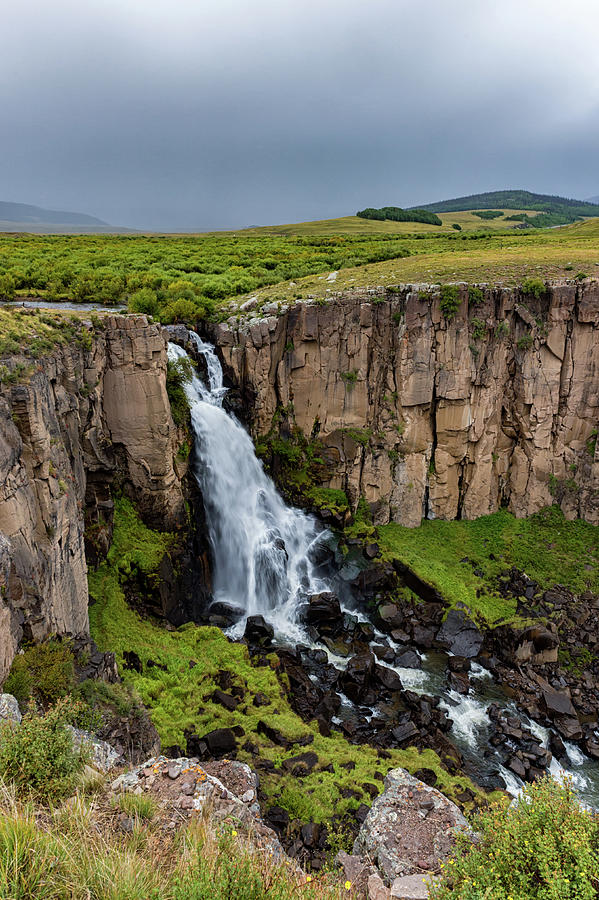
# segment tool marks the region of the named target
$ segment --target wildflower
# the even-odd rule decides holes
[[[308,875],[306,877],[306,882],[311,882],[312,878],[312,876]]]
[[[238,831],[234,830],[233,829],[231,833],[233,837],[236,837],[237,836],[237,832]]]
[[[345,882],[345,888],[348,892],[351,888],[351,883],[349,880]]]

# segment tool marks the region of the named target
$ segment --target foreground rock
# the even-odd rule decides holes
[[[436,872],[451,853],[457,832],[471,833],[468,824],[458,807],[437,790],[428,786],[401,768],[390,770],[384,782],[385,790],[374,802],[354,844],[354,854],[370,859],[377,867],[387,886],[391,886],[396,879],[418,874],[422,879],[429,873]]]
[[[110,787],[114,793],[128,792],[140,795],[145,793],[153,796],[163,808],[171,813],[173,826],[205,809],[210,809],[210,817],[215,823],[230,822],[242,827],[252,836],[253,842],[279,860],[287,859],[276,833],[262,821],[257,797],[258,787],[258,776],[244,763],[228,760],[214,761],[200,765],[197,758],[180,757],[175,759],[158,756],[117,777]]]
[[[18,702],[15,697],[10,694],[4,693],[0,695],[0,725],[8,721],[18,724],[20,724],[22,718]]]

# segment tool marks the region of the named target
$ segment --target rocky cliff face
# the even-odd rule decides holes
[[[251,399],[251,424],[256,437],[276,427],[298,426],[308,440],[317,436],[324,446],[331,473],[326,486],[345,490],[354,508],[361,496],[370,504],[376,524],[397,521],[415,527],[423,517],[475,518],[505,505],[518,516],[526,516],[557,500],[567,516],[599,522],[599,456],[596,445],[599,405],[599,284],[555,284],[537,298],[516,289],[487,288],[469,293],[466,285],[459,286],[458,309],[451,321],[442,312],[439,290],[425,284],[332,297],[325,305],[305,301],[266,317],[219,325],[213,332],[230,378]]]
[[[114,481],[134,498],[147,521],[165,529],[180,527],[184,517],[184,503],[180,477],[182,464],[175,459],[179,440],[172,420],[166,388],[166,341],[160,327],[139,316],[121,317],[104,318],[104,330],[95,333],[89,349],[76,345],[61,347],[44,361],[25,383],[1,386],[0,399],[0,681],[5,677],[21,637],[39,640],[52,633],[86,634],[88,630],[88,602],[85,530],[100,551],[109,547],[112,504],[109,485]]]

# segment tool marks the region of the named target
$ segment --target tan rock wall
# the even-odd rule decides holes
[[[109,483],[115,476],[141,507],[147,519],[167,529],[183,521],[184,506],[181,485],[173,467],[177,441],[166,390],[166,342],[160,328],[139,317],[107,317],[104,330],[96,333],[90,350],[75,345],[58,349],[54,355],[41,361],[33,375],[23,383],[3,386],[0,393],[0,681],[5,677],[21,637],[39,640],[52,633],[86,634],[88,630],[87,568],[84,539],[84,518],[88,478]]]
[[[557,499],[567,515],[599,523],[599,454],[591,455],[588,448],[599,419],[599,286],[589,281],[583,285],[556,284],[539,300],[514,289],[485,289],[483,304],[472,307],[465,284],[460,287],[462,305],[451,323],[441,313],[438,291],[427,285],[405,286],[393,293],[381,290],[335,296],[324,305],[303,301],[277,315],[216,326],[214,335],[230,378],[257,399],[251,412],[255,436],[269,432],[276,409],[284,407],[308,438],[315,428],[336,462],[328,486],[345,489],[352,503],[365,496],[378,523],[394,520],[410,526],[418,525],[422,517],[475,518],[505,505],[518,516],[529,515]],[[351,438],[356,429],[368,431],[368,446]],[[475,319],[485,324],[486,336],[477,339]]]

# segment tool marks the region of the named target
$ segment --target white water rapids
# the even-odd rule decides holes
[[[310,595],[331,589],[331,585],[316,574],[311,555],[324,535],[313,518],[285,504],[256,456],[251,438],[234,416],[223,409],[224,388],[222,368],[212,346],[202,341],[196,333],[188,332],[206,363],[208,386],[194,373],[184,387],[190,406],[195,441],[193,466],[202,494],[213,557],[213,603],[223,603],[240,612],[240,621],[228,631],[232,637],[242,637],[247,616],[262,615],[273,627],[279,643],[314,645],[300,621],[301,611]],[[449,689],[445,681],[446,658],[435,661],[434,654],[422,656],[422,669],[408,669],[387,665],[398,673],[405,689],[438,697],[453,721],[452,738],[471,763],[482,771],[500,768],[509,793],[518,794],[523,782],[502,766],[487,740],[491,723],[487,711],[491,701],[516,711],[483,668],[473,663],[470,694],[463,696]],[[599,809],[599,765],[585,757],[575,745],[567,744],[570,773],[584,800]],[[169,342],[168,353],[171,362],[188,358],[184,349]],[[523,717],[546,747],[549,732]],[[348,661],[327,651],[329,661],[340,670]],[[565,772],[554,759],[550,771],[555,778],[563,779]],[[376,631],[375,642],[386,637]]]
[[[209,385],[205,386],[195,372],[184,387],[190,405],[192,425],[195,437],[195,476],[202,491],[213,558],[213,594],[215,603],[222,602],[242,611],[244,615],[233,630],[234,635],[241,636],[247,616],[262,615],[274,628],[277,635],[293,643],[308,640],[297,618],[302,604],[310,595],[328,589],[326,584],[315,575],[310,552],[322,535],[312,518],[285,504],[255,454],[251,439],[241,424],[222,408],[224,394],[222,367],[212,347],[190,332],[198,351],[206,361]],[[187,357],[186,351],[170,342],[168,350],[170,360]]]

